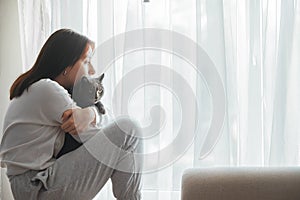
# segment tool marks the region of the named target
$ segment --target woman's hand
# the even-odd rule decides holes
[[[74,135],[85,131],[92,122],[95,121],[95,113],[91,107],[88,107],[83,109],[79,108],[66,110],[63,114],[62,119],[63,125],[62,123],[61,127],[64,131]]]

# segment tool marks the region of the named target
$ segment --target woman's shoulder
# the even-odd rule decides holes
[[[58,82],[52,80],[48,78],[43,78],[45,79],[40,79],[40,80],[32,84],[32,86],[37,87],[50,87],[59,88],[61,87],[62,89],[62,86],[57,83]]]
[[[55,103],[56,102],[68,102],[64,104],[72,103],[72,99],[71,99],[70,95],[66,89],[58,83],[57,82],[50,79],[41,79],[30,86],[28,92],[28,96],[32,96],[36,102],[38,100],[44,103],[43,104],[44,106],[46,102],[51,102],[51,104]]]
[[[31,88],[34,90],[39,90],[51,92],[51,91],[56,92],[68,93],[67,92],[67,90],[66,90],[59,84],[57,82],[50,79],[48,78],[44,78],[46,79],[42,79],[38,81],[31,85]]]

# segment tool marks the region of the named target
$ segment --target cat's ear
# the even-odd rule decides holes
[[[89,82],[88,78],[85,76],[83,76],[81,80],[82,80],[83,83],[85,83]]]
[[[102,81],[104,77],[104,73],[98,78],[100,82]]]

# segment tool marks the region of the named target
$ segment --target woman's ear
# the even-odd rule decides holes
[[[69,66],[65,68],[63,72],[62,71],[63,76],[66,76],[70,71],[72,67],[73,66]]]
[[[68,76],[70,72],[71,68],[72,67],[66,67],[58,76],[53,79],[66,89],[68,90],[69,88],[73,87],[73,83],[71,83]]]

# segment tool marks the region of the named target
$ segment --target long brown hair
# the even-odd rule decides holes
[[[10,100],[16,97],[21,96],[24,91],[28,90],[29,86],[43,78],[48,78],[53,80],[60,74],[69,66],[73,66],[82,55],[88,43],[93,44],[93,42],[86,37],[73,31],[69,29],[60,29],[53,33],[48,39],[43,46],[38,56],[36,61],[30,70],[22,74],[15,80],[10,89]]]

